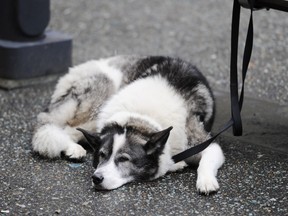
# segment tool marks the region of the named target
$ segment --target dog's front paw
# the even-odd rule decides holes
[[[81,146],[77,144],[73,144],[68,146],[70,147],[65,151],[65,155],[71,159],[81,159],[86,156],[86,150]]]
[[[215,176],[211,175],[205,175],[201,174],[203,175],[198,175],[196,186],[199,193],[203,194],[208,195],[212,193],[217,191],[219,189],[219,185]]]
[[[184,169],[187,165],[184,161],[180,161],[182,162],[179,162],[175,164],[172,165],[169,169],[170,172],[175,172],[175,171]]]

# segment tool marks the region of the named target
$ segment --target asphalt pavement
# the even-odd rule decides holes
[[[226,159],[224,166],[218,172],[220,190],[215,194],[208,196],[199,195],[196,190],[196,168],[188,168],[180,172],[169,174],[155,181],[131,183],[113,191],[105,192],[95,191],[90,180],[93,171],[90,153],[82,164],[65,160],[50,160],[39,156],[31,151],[31,141],[36,115],[47,107],[56,82],[52,81],[36,85],[32,85],[8,91],[0,89],[0,212],[4,215],[262,215],[288,215],[288,122],[288,93],[287,52],[288,13],[264,10],[255,12],[255,44],[247,80],[246,97],[242,114],[243,119],[244,133],[243,137],[232,137],[230,130],[217,139],[224,151]],[[71,34],[74,39],[73,62],[77,64],[91,59],[120,54],[167,55],[177,56],[195,63],[208,78],[214,90],[217,101],[217,117],[213,131],[217,131],[230,117],[228,87],[230,29],[232,1],[192,1],[128,0],[122,1],[58,0],[51,2],[52,17],[49,28]],[[248,11],[244,11],[241,27],[245,28],[248,18]],[[246,35],[245,31],[241,31],[241,39]]]

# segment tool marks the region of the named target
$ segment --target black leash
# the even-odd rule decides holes
[[[234,0],[233,9],[232,19],[231,42],[231,48],[230,71],[230,87],[231,109],[231,118],[223,127],[220,131],[210,138],[202,143],[188,149],[172,157],[173,161],[176,163],[186,159],[202,151],[206,148],[221,134],[233,126],[233,132],[234,136],[242,136],[242,128],[241,111],[243,103],[244,97],[244,85],[248,67],[250,60],[252,51],[253,43],[253,11],[255,0],[249,0],[251,13],[245,45],[244,52],[242,67],[242,84],[241,93],[239,99],[238,88],[238,74],[237,65],[238,49],[239,27],[241,7],[238,0]]]

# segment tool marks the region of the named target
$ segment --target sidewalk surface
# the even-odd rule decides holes
[[[55,82],[6,91],[0,89],[0,208],[2,215],[281,215],[288,215],[288,107],[287,39],[288,31],[288,14],[274,11],[257,11],[255,15],[255,44],[248,79],[243,114],[244,136],[235,138],[228,131],[218,139],[226,157],[226,162],[218,173],[220,189],[217,193],[210,196],[199,195],[196,190],[196,169],[189,168],[177,173],[173,173],[151,182],[132,183],[110,192],[95,191],[92,186],[91,177],[93,171],[90,153],[82,164],[69,161],[44,159],[31,152],[31,141],[36,115],[46,108],[54,88]],[[74,65],[90,59],[119,54],[163,54],[181,57],[196,64],[208,78],[215,91],[217,102],[217,115],[214,131],[226,122],[230,115],[228,85],[230,26],[232,1],[192,1],[128,0],[122,1],[59,0],[51,2],[52,16],[50,28],[72,34],[74,38]],[[248,17],[248,12],[244,11],[243,28]],[[241,34],[242,40],[246,34],[244,30]]]

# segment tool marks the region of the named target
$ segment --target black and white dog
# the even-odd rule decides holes
[[[199,163],[196,188],[202,193],[206,194],[220,189],[216,178],[217,171],[224,161],[224,156],[221,149],[217,143],[213,143],[202,152],[186,160],[175,164],[171,157],[196,143],[200,143],[210,137],[210,131],[214,117],[214,99],[209,86],[204,76],[192,65],[182,60],[166,57],[117,56],[110,58],[90,61],[70,69],[69,73],[61,78],[57,85],[47,112],[40,113],[37,119],[38,123],[32,142],[34,151],[51,158],[58,157],[63,153],[70,158],[79,159],[86,155],[86,151],[77,142],[86,138],[94,150],[94,165],[96,169],[93,175],[93,181],[96,188],[109,190],[117,188],[129,182],[137,180],[150,180],[155,179],[167,173],[181,169],[191,163]]]

